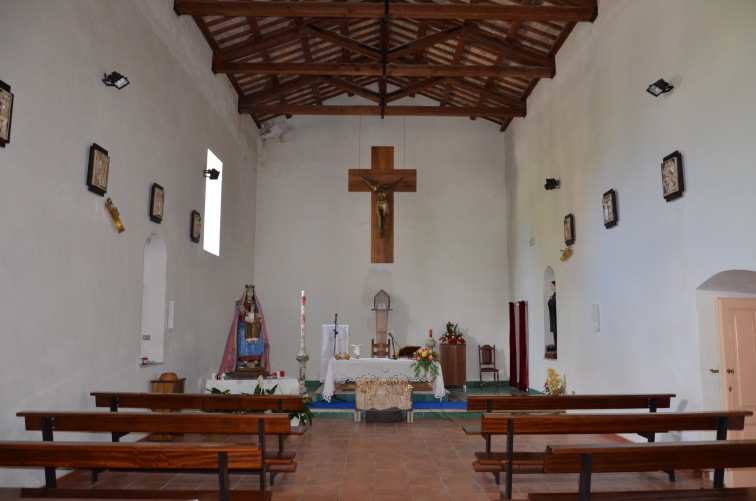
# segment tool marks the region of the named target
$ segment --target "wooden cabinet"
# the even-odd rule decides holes
[[[442,343],[440,352],[441,358],[442,372],[445,386],[461,386],[466,385],[466,344]]]

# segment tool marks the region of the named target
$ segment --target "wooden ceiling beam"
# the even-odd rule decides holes
[[[373,91],[368,90],[361,86],[333,76],[325,76],[321,79],[332,85],[348,93],[362,97],[378,104],[379,104],[381,100],[379,94]]]
[[[322,28],[313,25],[309,25],[310,35],[324,40],[342,48],[369,58],[373,60],[380,61],[382,57],[381,52],[377,49],[371,46],[356,41],[350,38]]]
[[[214,53],[213,58],[213,64],[224,61],[231,61],[257,54],[261,51],[275,48],[285,44],[298,41],[301,37],[310,35],[310,27],[315,26],[319,28],[326,29],[339,25],[342,21],[341,19],[319,19],[311,21],[306,25],[296,25],[291,27],[274,33],[268,34],[264,37],[260,39],[252,39],[222,48]]]
[[[437,106],[397,106],[383,106],[383,114],[387,116],[428,116],[451,117],[525,117],[525,109],[509,107]],[[361,105],[324,105],[320,106],[308,105],[253,105],[240,107],[240,112],[255,115],[324,115],[347,116],[381,116],[382,110],[381,106]]]
[[[390,103],[406,97],[411,96],[427,88],[439,83],[444,79],[438,77],[421,80],[405,86],[397,90],[388,93],[385,102]]]
[[[388,60],[393,61],[400,58],[423,50],[427,48],[457,37],[461,27],[454,27],[447,30],[444,30],[424,37],[412,42],[390,49],[388,55]]]
[[[467,91],[478,95],[482,99],[487,99],[498,102],[504,105],[511,106],[525,106],[525,101],[518,98],[502,94],[489,88],[469,82],[462,78],[451,77],[445,79],[453,86],[458,87]]]
[[[309,86],[318,80],[319,77],[309,75],[301,77],[279,84],[274,87],[265,89],[239,98],[239,106],[245,105],[249,105],[262,102],[268,100],[277,98],[281,96]]]
[[[237,74],[280,75],[383,76],[382,64],[368,63],[225,63],[220,62],[215,64],[213,69],[214,73]],[[553,68],[545,67],[478,65],[443,65],[431,64],[405,65],[389,64],[386,69],[386,76],[405,77],[431,77],[435,76],[458,77],[490,77],[551,78],[554,73]]]
[[[174,0],[174,11],[179,15],[235,17],[273,17],[375,19],[383,19],[385,15],[384,2],[359,3],[331,2],[293,2],[263,1],[245,2],[222,0]],[[518,6],[489,4],[439,4],[433,3],[411,4],[389,4],[389,18],[399,19],[480,20],[510,20],[572,22],[590,21],[594,18],[597,8],[594,0],[591,4],[583,6]]]

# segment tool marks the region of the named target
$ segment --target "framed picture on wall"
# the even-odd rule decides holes
[[[201,216],[199,212],[195,210],[191,210],[191,217],[190,236],[192,241],[196,243],[200,243],[201,231]]]
[[[87,177],[87,183],[89,190],[102,196],[107,192],[109,169],[109,160],[108,151],[94,143],[90,147]]]
[[[11,123],[12,119],[13,100],[14,96],[11,92],[11,87],[2,81],[0,81],[0,147],[4,147],[10,140]]]
[[[564,236],[565,244],[569,246],[573,245],[575,241],[575,231],[574,218],[573,214],[568,214],[564,219]]]
[[[602,199],[602,211],[605,228],[610,228],[616,225],[618,220],[617,209],[616,193],[614,189],[611,189],[604,193]]]
[[[677,198],[682,197],[684,189],[684,184],[682,158],[678,150],[663,158],[661,166],[663,197],[668,202]]]
[[[164,188],[156,183],[153,183],[151,191],[150,204],[150,219],[157,223],[161,223],[163,218],[164,200]]]

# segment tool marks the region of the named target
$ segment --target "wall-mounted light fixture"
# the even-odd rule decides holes
[[[211,169],[207,170],[203,170],[204,176],[205,178],[209,177],[210,180],[216,180],[220,177],[220,172],[216,169]]]
[[[127,77],[113,70],[109,75],[105,73],[102,82],[107,86],[111,86],[115,87],[120,90],[126,86],[130,83]]]
[[[547,178],[544,186],[546,190],[551,190],[560,188],[560,180],[558,179],[551,178]]]
[[[566,247],[566,248],[561,250],[562,253],[560,259],[563,263],[564,262],[570,258],[573,253],[573,250],[571,246]]]
[[[659,80],[652,84],[648,86],[647,91],[649,93],[656,97],[664,93],[670,92],[675,87],[670,84],[663,79],[659,79]]]
[[[118,233],[122,233],[125,229],[120,217],[118,209],[115,207],[110,197],[105,200],[105,205],[111,216],[113,220],[115,226],[118,231]]]

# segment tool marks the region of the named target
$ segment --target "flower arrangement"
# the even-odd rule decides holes
[[[438,376],[439,370],[439,365],[434,362],[440,362],[440,356],[435,350],[425,347],[423,347],[415,352],[413,355],[414,362],[410,366],[413,370],[416,378],[419,379],[435,380]]]
[[[546,352],[556,352],[557,350],[557,348],[555,344],[547,344],[545,348]]]
[[[465,339],[464,341],[463,335],[458,329],[458,324],[452,324],[451,322],[447,322],[446,327],[446,331],[441,338],[441,342],[445,342],[453,344],[465,344]]]
[[[547,370],[547,376],[546,380],[544,384],[544,393],[550,395],[562,395],[566,393],[566,375],[563,379],[552,367]]]

